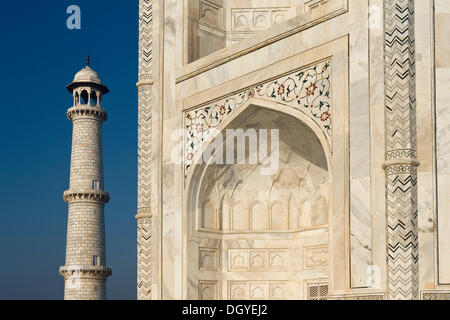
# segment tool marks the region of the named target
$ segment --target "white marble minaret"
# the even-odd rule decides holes
[[[70,176],[70,188],[64,194],[64,199],[68,204],[68,221],[65,266],[60,268],[60,274],[65,278],[65,300],[99,300],[106,299],[106,279],[111,273],[111,268],[107,266],[106,259],[105,244],[104,207],[111,197],[104,189],[103,157],[102,148],[102,124],[107,118],[107,113],[102,107],[102,96],[110,91],[103,85],[98,74],[89,67],[89,58],[87,66],[77,73],[72,83],[66,87],[73,96],[74,105],[67,111],[67,116],[73,123],[73,131]]]

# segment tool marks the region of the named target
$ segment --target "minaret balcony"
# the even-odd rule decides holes
[[[83,105],[77,105],[79,106],[75,106],[68,109],[67,114],[68,119],[73,120],[77,118],[93,117],[98,118],[101,120],[106,121],[108,117],[108,116],[107,112],[103,109],[97,106]]]
[[[70,266],[66,267],[64,266],[59,268],[59,274],[65,278],[68,278],[73,276],[92,277],[109,277],[112,273],[112,268],[104,266]]]
[[[72,190],[67,190],[66,192],[65,190],[63,197],[65,202],[70,203],[70,202],[79,201],[94,201],[99,202],[108,203],[110,199],[110,196],[108,192],[101,190],[76,191]]]

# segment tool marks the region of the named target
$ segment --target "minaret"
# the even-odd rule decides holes
[[[111,273],[111,268],[106,265],[104,213],[104,206],[110,199],[109,195],[104,189],[103,157],[102,148],[102,123],[107,120],[107,113],[102,107],[102,96],[110,91],[103,85],[98,74],[90,68],[88,59],[87,66],[76,74],[72,83],[67,86],[68,91],[73,94],[73,106],[67,110],[67,116],[73,123],[73,128],[70,177],[70,188],[64,194],[64,201],[68,203],[68,218],[65,266],[61,267],[59,273],[65,278],[65,300],[101,300],[106,299],[106,279]]]

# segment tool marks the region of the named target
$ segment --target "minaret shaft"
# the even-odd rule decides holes
[[[102,145],[102,119],[89,118],[85,118],[77,119],[73,121],[72,152],[71,158],[70,181],[70,189],[77,190],[90,190],[92,187],[92,181],[99,181],[99,189],[103,189],[104,185]]]

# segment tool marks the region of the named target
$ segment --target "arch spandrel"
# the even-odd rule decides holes
[[[312,126],[311,122],[322,132],[321,134],[328,144],[328,148],[332,148],[333,113],[331,101],[331,75],[332,63],[330,58],[321,62],[296,70],[278,78],[261,83],[235,94],[190,110],[184,113],[185,129],[186,129],[184,147],[185,177],[186,179],[192,166],[205,144],[211,139],[215,132],[220,131],[239,114],[238,110],[246,109],[254,101],[267,105],[262,100],[276,103],[281,110],[283,106],[303,113],[302,120],[306,117],[310,119],[307,123]]]

